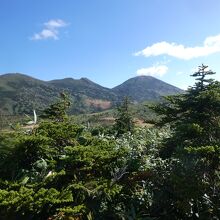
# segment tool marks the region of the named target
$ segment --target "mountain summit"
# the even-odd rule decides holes
[[[163,96],[170,95],[180,93],[182,92],[182,90],[176,87],[162,81],[151,76],[139,76],[129,79],[120,85],[117,86],[112,89],[118,96],[127,96],[131,97],[133,101],[139,102],[146,101],[151,101],[160,100],[162,95]]]

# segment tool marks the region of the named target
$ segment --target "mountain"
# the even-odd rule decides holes
[[[33,109],[41,109],[46,107],[50,103],[59,95],[59,90],[55,87],[51,86],[47,83],[43,81],[22,74],[16,73],[0,75],[0,111],[6,113],[13,114],[17,114],[30,113]]]
[[[48,83],[58,88],[69,91],[69,93],[74,94],[84,95],[90,97],[94,99],[100,99],[117,100],[117,96],[111,89],[103,87],[97,84],[86,78],[82,78],[78,80],[70,78],[64,78],[66,79],[54,80],[48,82]]]
[[[183,92],[182,90],[169,84],[162,81],[151,76],[139,76],[129,79],[120,85],[113,88],[112,91],[114,91],[117,95],[122,97],[125,96],[129,96],[132,100],[137,102],[148,101],[153,101],[160,100],[162,95],[163,96],[170,95],[179,93]]]
[[[62,91],[66,91],[72,96],[73,102],[73,108],[71,109],[71,113],[80,113],[95,112],[104,110],[108,109],[116,104],[118,100],[118,97],[111,89],[103,87],[97,84],[86,78],[76,79],[68,78],[64,78],[66,79],[54,80],[50,81],[47,83],[61,90]]]
[[[132,78],[112,89],[107,88],[99,85],[86,78],[76,79],[68,78],[49,81],[44,81],[19,73],[11,73],[9,74],[0,75],[0,113],[7,114],[18,114],[31,113],[34,109],[39,112],[59,97],[59,93],[65,91],[70,95],[73,104],[70,110],[70,113],[84,113],[101,111],[113,107],[125,96],[130,96],[134,102],[151,101],[155,101],[160,99],[164,95],[175,94],[183,91],[175,87],[153,77],[145,76],[140,76]]]

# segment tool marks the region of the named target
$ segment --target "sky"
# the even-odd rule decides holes
[[[120,84],[129,78],[141,75],[150,75],[183,89],[194,84],[194,79],[189,75],[197,71],[199,65],[204,64],[216,73],[213,77],[220,81],[220,0],[214,0],[30,0],[0,0],[0,74],[11,73],[23,73],[42,80],[49,80],[70,77],[77,79],[85,77],[103,86],[110,88]]]

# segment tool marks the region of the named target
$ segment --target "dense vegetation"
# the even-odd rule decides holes
[[[174,219],[220,219],[220,213],[220,114],[220,82],[205,78],[214,72],[208,70],[203,64],[193,76],[198,80],[194,87],[188,89],[186,93],[167,97],[165,102],[151,107],[160,116],[153,128],[136,128],[133,125],[127,98],[118,109],[116,124],[112,129],[84,127],[75,123],[67,116],[66,111],[70,106],[68,98],[65,94],[61,95],[61,100],[44,110],[45,119],[36,126],[28,130],[17,129],[13,132],[1,133],[0,138],[0,215],[2,220],[27,219],[48,219],[52,220],[69,219],[101,219],[144,219],[149,220]]]

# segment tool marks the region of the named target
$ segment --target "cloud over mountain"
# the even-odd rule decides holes
[[[168,69],[169,68],[165,65],[160,65],[158,66],[150,66],[152,67],[138,69],[136,73],[139,76],[162,76],[167,73]]]

